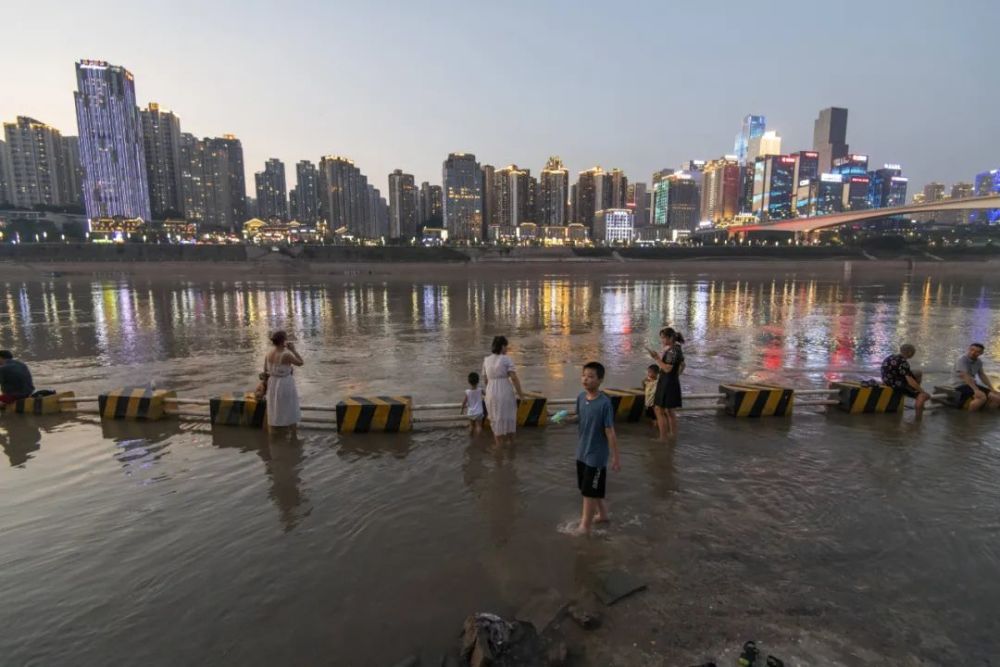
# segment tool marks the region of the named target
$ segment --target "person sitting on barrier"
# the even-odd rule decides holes
[[[884,359],[881,368],[881,375],[883,384],[910,397],[915,399],[915,418],[921,418],[924,406],[930,398],[930,394],[922,389],[921,383],[922,372],[918,370],[912,370],[908,361],[915,355],[916,349],[912,344],[906,343],[900,346],[898,354],[890,355]]]
[[[524,395],[513,362],[507,354],[509,343],[503,335],[494,337],[491,346],[492,354],[486,357],[483,364],[483,375],[486,387],[485,396],[485,408],[489,418],[496,445],[513,442],[517,419],[517,400]]]
[[[660,441],[667,441],[671,435],[676,435],[678,427],[676,408],[682,407],[682,394],[679,377],[684,364],[684,357],[681,345],[684,341],[684,337],[670,326],[660,331],[660,339],[662,346],[662,353],[658,355],[653,349],[646,349],[660,370],[654,401],[654,407],[656,415]]]
[[[652,364],[647,367],[647,373],[641,383],[644,391],[645,405],[645,416],[650,419],[653,426],[657,426],[657,419],[654,406],[655,404],[655,395],[659,372],[659,368],[656,364]]]
[[[979,410],[988,403],[992,407],[1000,407],[1000,392],[996,391],[992,382],[984,371],[981,356],[985,349],[982,343],[972,343],[965,354],[960,357],[956,362],[954,370],[958,380],[962,382],[960,386],[956,387],[962,404],[971,398],[969,409],[973,411]],[[977,384],[977,378],[982,381]]]
[[[285,331],[277,331],[272,334],[271,341],[274,347],[265,358],[266,386],[266,412],[269,432],[278,427],[291,427],[293,433],[301,417],[300,403],[293,375],[293,366],[303,366],[303,360],[288,337]]]
[[[7,405],[31,396],[35,390],[31,373],[27,366],[23,362],[14,359],[12,352],[8,350],[0,350],[0,393],[0,404]]]
[[[481,432],[485,415],[484,412],[484,396],[483,391],[479,386],[480,378],[479,374],[475,372],[471,372],[468,376],[469,389],[466,389],[461,409],[463,414],[469,419],[470,434],[476,436]]]
[[[610,398],[599,389],[605,374],[605,366],[592,360],[583,366],[581,382],[584,389],[577,397],[576,408],[578,427],[578,445],[576,453],[576,464],[578,488],[583,498],[581,519],[576,534],[589,534],[593,523],[602,523],[610,520],[605,502],[607,466],[610,446],[611,469],[615,472],[620,472],[620,459],[614,423],[614,411]]]

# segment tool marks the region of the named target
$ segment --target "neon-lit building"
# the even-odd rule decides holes
[[[483,239],[483,174],[474,154],[450,153],[443,165],[443,213],[444,221],[450,240],[477,241]]]
[[[742,187],[741,169],[735,156],[726,156],[706,163],[702,180],[700,221],[707,221],[719,226],[732,221],[739,212],[739,204]]]
[[[753,191],[751,210],[761,221],[788,219],[794,217],[793,211],[796,189],[794,178],[796,158],[792,156],[767,156],[756,159],[754,166]]]
[[[734,152],[739,165],[746,165],[750,140],[761,136],[765,133],[766,123],[765,115],[748,115],[744,117],[740,133],[737,135],[734,146]]]
[[[975,196],[983,196],[1000,194],[1000,169],[994,169],[989,171],[978,173],[975,179]],[[981,224],[1000,224],[1000,208],[994,208],[978,211],[974,211],[970,218],[970,222]]]
[[[90,219],[114,217],[150,219],[150,202],[140,114],[136,104],[133,75],[123,67],[96,60],[82,60],[76,63],[77,90],[74,94],[76,107],[81,161],[84,173],[84,206]]]
[[[843,199],[843,210],[850,211],[865,210],[869,208],[869,200],[868,195],[870,179],[867,175],[862,176],[844,176]]]
[[[869,207],[874,208],[884,208],[904,205],[906,201],[908,179],[902,176],[900,166],[895,164],[887,164],[881,169],[875,170],[869,173]]]
[[[592,238],[596,241],[603,241],[607,243],[630,243],[634,236],[634,214],[630,209],[615,208],[600,211],[595,214],[594,225],[594,234]]]
[[[799,217],[807,217],[837,213],[843,211],[843,177],[838,174],[823,173],[815,179],[799,182],[796,200],[796,209]]]

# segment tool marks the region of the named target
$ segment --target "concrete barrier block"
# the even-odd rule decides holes
[[[395,432],[409,432],[412,428],[412,396],[351,396],[336,404],[337,426],[338,433]]]
[[[846,381],[830,383],[830,388],[838,391],[839,409],[852,414],[875,413],[897,413],[903,405],[904,394],[883,384],[875,386],[864,386],[859,382]]]
[[[102,419],[109,420],[130,420],[153,421],[161,419],[165,413],[165,399],[176,397],[176,392],[165,390],[155,390],[144,387],[122,387],[98,396],[99,411]]]
[[[532,392],[525,392],[524,397],[518,400],[517,415],[517,427],[534,427],[545,426],[547,423],[547,398],[538,393]]]
[[[742,417],[787,416],[792,415],[794,404],[794,389],[763,384],[749,383],[745,384],[735,383],[719,385],[719,391],[725,395],[724,401],[726,413],[733,416]]]
[[[645,412],[645,394],[643,389],[604,389],[603,392],[611,399],[616,421],[640,422]]]
[[[55,414],[65,411],[75,410],[76,403],[63,403],[61,399],[69,399],[75,396],[74,392],[68,391],[37,398],[24,398],[6,406],[5,411],[21,414],[33,414],[40,415]]]
[[[257,400],[253,393],[235,392],[229,392],[217,397],[211,398],[209,402],[211,422],[214,425],[243,426],[261,428],[266,424],[266,400]]]

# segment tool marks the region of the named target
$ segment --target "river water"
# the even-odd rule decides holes
[[[7,665],[388,665],[413,652],[431,663],[451,645],[465,615],[485,609],[511,615],[531,596],[549,587],[571,597],[598,571],[614,567],[643,578],[649,589],[611,609],[595,635],[571,637],[584,665],[687,665],[712,657],[729,662],[744,639],[757,638],[790,664],[996,664],[1000,653],[1000,443],[995,416],[936,409],[921,422],[885,415],[850,416],[801,407],[792,419],[741,420],[704,413],[682,415],[680,438],[672,447],[652,443],[647,425],[621,425],[622,471],[608,482],[613,524],[588,540],[562,532],[580,511],[573,466],[574,430],[566,426],[521,431],[514,449],[498,451],[456,429],[420,428],[408,435],[346,435],[303,429],[297,443],[272,443],[260,432],[170,420],[152,424],[102,424],[92,418],[0,416],[0,628],[0,663]],[[459,402],[468,372],[479,368],[493,334],[506,333],[525,387],[556,397],[576,396],[581,362],[599,358],[608,368],[607,386],[635,386],[648,362],[643,350],[668,323],[687,336],[685,391],[714,391],[720,381],[750,378],[815,388],[835,379],[872,376],[881,358],[904,340],[913,342],[931,383],[946,380],[954,359],[972,339],[985,343],[988,369],[1000,353],[1000,285],[975,272],[964,278],[842,275],[740,279],[717,275],[658,279],[541,274],[521,279],[436,280],[431,269],[426,277],[352,282],[186,280],[70,277],[0,284],[2,344],[30,363],[38,385],[92,395],[117,385],[151,383],[194,397],[253,387],[271,328],[287,328],[307,363],[296,375],[304,404],[331,404],[346,394],[412,394],[417,402]]]

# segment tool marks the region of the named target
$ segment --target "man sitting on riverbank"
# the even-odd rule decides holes
[[[7,405],[31,396],[35,389],[30,371],[25,364],[13,358],[13,354],[7,350],[0,350],[0,393],[0,404]]]
[[[923,390],[921,383],[922,375],[921,371],[912,371],[908,361],[915,355],[916,349],[912,344],[906,343],[900,346],[899,354],[894,354],[885,358],[881,367],[882,382],[895,390],[915,399],[915,418],[921,418],[925,404],[930,398],[930,394]]]
[[[958,380],[964,383],[956,388],[959,393],[962,405],[971,398],[969,410],[974,411],[978,410],[988,403],[992,407],[1000,407],[1000,396],[989,377],[984,372],[981,357],[985,348],[981,343],[972,343],[966,353],[960,357],[956,362],[954,370]]]

